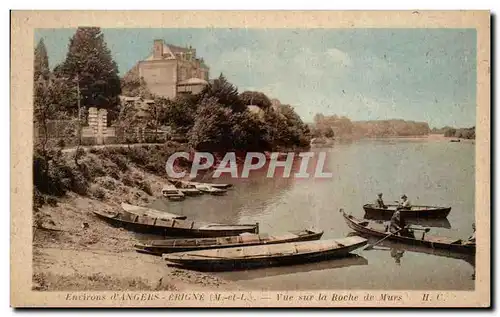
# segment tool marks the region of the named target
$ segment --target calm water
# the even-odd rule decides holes
[[[475,167],[474,146],[471,142],[451,143],[445,140],[399,139],[366,140],[349,143],[339,143],[329,148],[312,150],[328,152],[325,170],[333,172],[333,178],[323,179],[266,178],[266,170],[251,173],[248,179],[221,179],[216,182],[229,182],[236,185],[223,197],[209,196],[191,197],[182,202],[157,201],[151,206],[206,221],[233,223],[259,223],[261,232],[277,232],[314,227],[325,231],[323,239],[343,237],[351,232],[339,211],[340,207],[360,218],[364,215],[362,204],[376,200],[376,192],[383,192],[386,203],[396,199],[405,192],[413,204],[434,205],[448,205],[453,208],[447,220],[431,228],[431,234],[442,235],[457,238],[467,238],[472,232],[471,225],[474,221],[474,171]],[[268,268],[239,272],[214,273],[222,278],[235,281],[247,287],[262,290],[327,289],[455,289],[466,290],[474,288],[474,272],[473,259],[443,252],[434,254],[425,248],[418,248],[385,242],[382,247],[368,251],[357,251],[357,256],[339,260],[285,267]]]

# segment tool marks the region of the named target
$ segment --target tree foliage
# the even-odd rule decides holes
[[[110,50],[108,49],[100,28],[96,27],[79,27],[70,41],[65,61],[56,68],[57,75],[75,83],[79,85],[80,89],[82,106],[88,107],[95,106],[101,108],[106,108],[111,117],[117,110],[121,88],[117,64],[113,61]],[[76,99],[69,107],[75,107]]]
[[[203,98],[216,98],[217,102],[221,105],[225,106],[235,111],[241,111],[245,110],[245,106],[241,101],[238,94],[238,89],[233,85],[220,73],[220,76],[212,82],[207,85],[203,90],[201,94]]]
[[[170,126],[180,133],[187,133],[193,126],[195,122],[195,118],[198,107],[199,100],[196,96],[190,95],[182,96],[177,96],[174,100],[168,100],[164,99],[159,102],[165,103],[165,109],[163,119],[163,123]]]
[[[239,95],[239,97],[241,101],[244,105],[254,105],[258,106],[263,109],[267,109],[272,106],[271,105],[271,101],[270,100],[264,93],[255,91],[245,91]]]
[[[41,78],[45,80],[49,80],[50,72],[49,63],[47,51],[43,39],[40,39],[35,49],[34,54],[34,80],[36,81]]]
[[[206,150],[215,151],[224,151],[232,148],[232,135],[231,118],[232,110],[218,103],[216,98],[206,98],[202,100],[196,114],[196,119],[192,128],[189,133],[189,142],[190,146],[197,150],[202,151]]]

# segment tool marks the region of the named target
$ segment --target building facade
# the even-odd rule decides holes
[[[178,94],[189,93],[196,93],[202,90],[204,86],[208,84],[209,76],[209,69],[205,64],[202,58],[196,57],[196,49],[191,47],[185,48],[169,44],[165,44],[163,40],[154,40],[153,49],[153,54],[146,59],[139,62],[132,71],[136,71],[139,78],[143,78],[149,89],[153,94],[167,98],[175,98]]]

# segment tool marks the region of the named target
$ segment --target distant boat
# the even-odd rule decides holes
[[[450,140],[450,142],[461,142],[461,140],[459,139],[452,139],[454,140]]]
[[[403,217],[412,218],[446,218],[449,214],[451,210],[451,207],[425,206],[411,206],[411,209],[400,209],[400,212]],[[378,207],[374,204],[365,204],[363,208],[367,216],[371,218],[379,217],[383,219],[389,219],[397,209],[398,205],[391,204],[387,205],[387,208],[382,208]]]
[[[208,186],[213,188],[222,189],[228,189],[232,187],[232,184],[216,183],[210,183],[194,182],[190,182],[190,183],[195,185]]]
[[[302,241],[310,241],[320,239],[324,231],[312,230],[306,230],[299,231],[292,231],[284,233],[270,234],[254,234],[246,233],[236,236],[213,238],[203,238],[151,240],[142,242],[135,245],[136,251],[143,253],[147,253],[159,255],[166,253],[191,251],[220,248],[240,247],[258,245],[264,245]]]
[[[122,203],[121,206],[124,210],[131,213],[143,215],[147,216],[156,217],[167,219],[176,219],[183,220],[187,218],[186,216],[183,216],[175,214],[157,210],[146,207],[137,206],[128,204],[126,203]]]
[[[199,184],[201,185],[195,185],[196,189],[204,193],[210,194],[213,195],[222,195],[226,193],[226,190],[224,189],[217,188],[210,186]]]
[[[176,200],[176,201],[185,199],[185,197],[184,193],[172,185],[165,185],[162,189],[162,195],[165,197],[170,200]]]
[[[200,190],[196,189],[193,185],[193,188],[178,188],[178,190],[182,192],[184,195],[189,196],[198,196],[203,194]]]
[[[103,220],[115,226],[124,228],[133,231],[143,233],[157,234],[163,236],[201,237],[210,237],[233,236],[246,232],[251,233],[258,233],[259,227],[258,223],[254,224],[227,224],[207,223],[176,219],[163,218],[145,214],[140,212],[128,212],[124,210],[119,212],[114,212],[97,210],[93,210],[94,214]]]
[[[177,188],[192,188],[192,186],[207,186],[220,189],[228,189],[232,187],[232,184],[216,183],[207,183],[190,181],[177,179],[169,179],[169,182],[175,186]]]
[[[337,239],[287,243],[218,249],[182,252],[163,254],[163,259],[173,264],[168,265],[180,265],[186,268],[199,270],[220,271],[231,270],[241,268],[247,268],[267,266],[288,265],[293,264],[327,260],[333,258],[341,258],[346,256],[351,252],[367,244],[367,239],[357,236]]]

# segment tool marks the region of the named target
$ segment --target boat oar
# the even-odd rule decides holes
[[[373,249],[374,246],[380,243],[390,237],[394,235],[402,230],[406,228],[407,227],[403,227],[395,232],[389,234],[385,237],[381,239],[375,243],[370,245],[370,244],[366,246],[364,250],[369,250]]]

